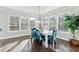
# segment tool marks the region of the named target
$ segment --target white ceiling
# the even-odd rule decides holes
[[[8,8],[21,11],[28,12],[36,14],[39,14],[39,7],[37,6],[6,6],[4,7]],[[40,14],[43,14],[52,10],[54,10],[58,8],[63,7],[64,6],[40,6]]]

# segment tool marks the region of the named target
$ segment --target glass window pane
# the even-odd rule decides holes
[[[64,23],[64,21],[63,17],[59,17],[59,26],[58,24],[59,31],[63,31],[67,32],[68,30]]]
[[[30,28],[34,28],[35,26],[35,22],[36,21],[32,20],[30,22]]]
[[[22,18],[21,21],[21,29],[23,30],[27,30],[28,28],[28,19],[26,18]]]
[[[19,17],[17,16],[10,16],[10,17],[9,21],[10,19],[9,26],[10,31],[20,30],[19,29]]]
[[[50,18],[49,25],[49,30],[52,31],[56,29],[56,20],[53,16],[53,18]]]

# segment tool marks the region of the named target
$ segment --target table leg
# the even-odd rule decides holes
[[[54,47],[54,39],[53,41],[53,49]]]
[[[45,47],[48,48],[48,35],[45,35]]]

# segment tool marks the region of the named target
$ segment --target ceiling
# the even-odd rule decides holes
[[[4,6],[4,7],[12,9],[21,11],[28,12],[36,14],[39,14],[39,7],[37,6]],[[52,10],[54,10],[58,8],[63,7],[64,6],[40,6],[40,14],[43,14]]]

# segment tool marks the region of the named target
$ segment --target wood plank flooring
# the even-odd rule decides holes
[[[71,44],[67,41],[61,39],[57,39],[57,46],[56,44],[57,48],[54,50],[52,50],[49,45],[49,48],[46,48],[36,43],[32,44],[32,47],[29,43],[29,41],[27,45],[26,43],[26,45],[23,49],[22,52],[27,52],[26,50],[28,49],[28,52],[74,52],[79,52],[79,47],[77,47],[70,45]],[[29,46],[30,48],[31,49],[28,48],[26,47]]]
[[[0,40],[0,51],[3,52],[16,52],[14,51],[19,52],[79,52],[79,47],[76,47],[69,44],[69,42],[61,39],[57,39],[57,46],[56,44],[57,48],[55,50],[51,49],[49,45],[49,48],[45,48],[45,47],[39,44],[38,45],[38,41],[37,43],[32,43],[31,45],[31,41],[30,36],[26,37],[28,36],[22,36],[24,37],[20,37],[12,38],[8,39]],[[16,49],[17,47],[17,51]],[[22,48],[21,49],[21,47],[22,47]],[[19,49],[19,50],[18,51],[18,49]]]
[[[72,45],[67,41],[60,39],[58,39],[57,42],[57,51],[62,52],[79,52],[79,47],[74,46]]]
[[[49,47],[50,48],[46,48],[40,44],[37,43],[39,42],[35,42],[31,44],[30,39],[23,49],[22,52],[54,52],[54,50]]]

